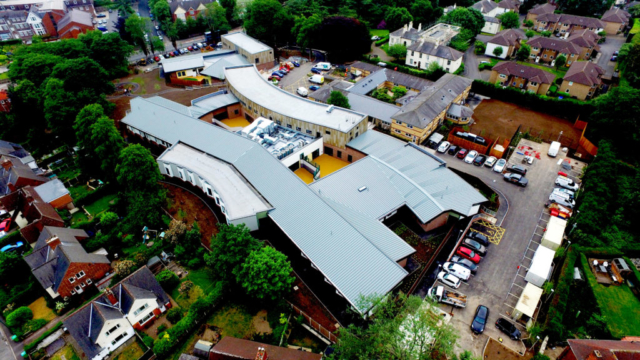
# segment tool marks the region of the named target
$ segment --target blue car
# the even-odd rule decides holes
[[[322,71],[321,70],[316,68],[312,68],[311,71],[313,73],[318,74],[322,74]]]
[[[294,61],[292,62],[295,67],[299,67],[301,65],[296,61]]]
[[[316,85],[311,85],[310,87],[309,85],[309,90],[314,91],[318,90],[319,88],[320,90],[320,87]]]
[[[489,309],[483,305],[479,305],[476,310],[474,318],[471,325],[471,329],[474,334],[478,335],[484,332],[488,317],[489,317]]]
[[[173,50],[173,54],[176,56],[179,56],[180,54],[180,52],[176,50],[174,52]]]
[[[14,244],[10,244],[5,246],[0,249],[0,252],[12,252],[21,247],[24,245],[23,242],[19,241]]]

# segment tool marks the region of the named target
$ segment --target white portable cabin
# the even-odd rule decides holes
[[[543,293],[542,289],[530,283],[528,283],[525,287],[512,313],[512,319],[515,321],[522,320],[530,322],[535,313],[538,304]]]
[[[539,287],[542,287],[545,281],[549,278],[550,272],[552,268],[553,259],[555,255],[555,251],[550,249],[543,246],[539,246],[535,253],[530,267],[525,278],[525,280]]]
[[[567,221],[554,216],[552,216],[549,221],[545,232],[541,242],[541,245],[555,251],[562,245],[563,237],[567,223]]]

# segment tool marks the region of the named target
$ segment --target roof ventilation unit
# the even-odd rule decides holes
[[[367,190],[367,186],[363,186],[358,189],[359,192],[363,192],[363,191]]]
[[[334,105],[330,105],[327,109],[326,111],[327,113],[331,113],[333,111],[334,107]]]

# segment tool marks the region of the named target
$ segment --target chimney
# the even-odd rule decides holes
[[[410,30],[411,29],[413,28],[413,23],[411,20],[408,26]]]
[[[406,32],[408,30],[408,26],[406,23],[403,27],[403,30]]]
[[[56,248],[60,243],[60,239],[55,235],[50,238],[46,240],[46,244],[52,249],[50,250],[55,250]]]
[[[2,167],[7,171],[11,170],[12,164],[11,160],[7,159],[5,159],[2,164]]]
[[[418,27],[418,31],[421,31],[421,23],[419,23]]]
[[[111,305],[115,306],[118,302],[117,298],[115,296],[109,287],[105,292],[109,301]]]
[[[266,349],[262,347],[259,347],[256,355],[255,360],[267,360],[268,358],[268,356],[266,352]]]

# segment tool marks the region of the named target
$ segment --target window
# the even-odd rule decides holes
[[[138,309],[134,311],[134,316],[136,316],[141,313],[141,312],[149,307],[148,303],[146,303]]]
[[[164,164],[165,171],[166,175],[168,175],[172,177],[173,176],[171,167],[169,166],[171,165]]]
[[[326,130],[325,133],[327,135],[331,135],[331,132],[328,130]]]
[[[87,286],[83,283],[80,283],[80,286],[83,288]]]
[[[76,274],[76,278],[79,279],[85,276],[87,274],[83,273],[85,272],[81,270],[80,272]]]
[[[186,74],[186,72],[184,71],[179,71],[177,72],[178,76],[185,76]]]
[[[543,57],[546,58],[547,58],[547,54],[544,54]]]
[[[342,152],[341,151],[337,151],[337,156],[338,158],[342,158]]]
[[[413,128],[413,126],[408,124],[407,123],[407,127],[411,129]]]
[[[519,87],[522,88],[523,88],[523,84],[520,84]]]
[[[414,51],[412,51],[411,54],[411,56],[414,56]]]
[[[148,314],[139,321],[140,326],[141,325],[145,323],[154,317],[154,316],[153,312],[151,312]]]
[[[537,83],[535,82],[530,82],[530,85],[533,86],[537,86]]]
[[[448,60],[447,63],[447,65],[451,65],[451,60]]]
[[[126,333],[126,332],[122,334],[121,334],[117,337],[111,342],[112,346],[113,346],[125,337]]]
[[[113,333],[118,329],[120,328],[120,324],[115,324],[117,325],[113,327],[106,332],[106,336],[108,336]]]
[[[512,86],[516,86],[516,82],[514,81],[512,84]]]
[[[312,131],[310,130],[306,130],[306,133],[310,135],[312,134]]]
[[[566,89],[566,91],[564,92],[569,93],[570,91],[570,89]]]
[[[70,277],[72,278],[69,278],[69,282],[72,283],[74,283],[76,279],[74,277]]]
[[[573,85],[573,83],[571,80],[568,85],[571,86]]]
[[[276,124],[279,125],[281,125],[281,121],[280,120],[276,120]]]
[[[292,129],[292,125],[290,124],[285,125],[288,127],[286,128]]]
[[[92,284],[92,280],[91,279],[87,279],[86,282],[87,285],[91,285]]]
[[[316,137],[318,137],[316,138],[321,137],[321,133],[320,132],[316,132]]]
[[[186,181],[186,177],[185,174],[184,169],[180,168],[178,168],[179,176],[183,181]]]
[[[207,194],[212,197],[214,196],[211,188],[208,184],[204,184],[206,185],[204,187]]]
[[[353,161],[352,156],[353,155],[348,155],[348,162],[352,162]]]
[[[81,292],[82,290],[80,286],[75,286],[75,291],[77,292]]]
[[[71,290],[71,295],[75,295],[77,293],[73,290]]]
[[[505,77],[506,79],[506,75],[502,74],[500,74],[499,77],[504,79]]]
[[[296,129],[297,131],[301,131],[301,128],[300,127],[296,127]]]

